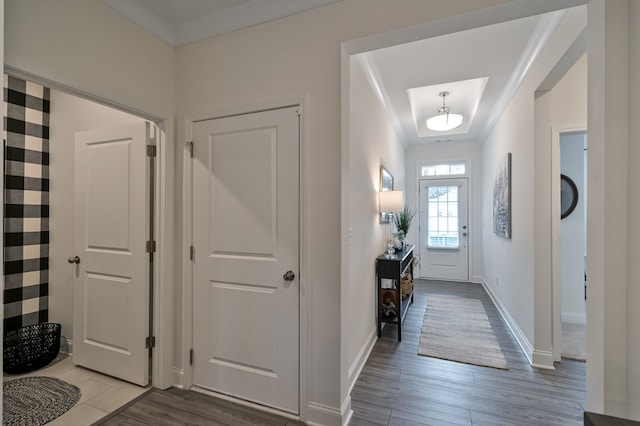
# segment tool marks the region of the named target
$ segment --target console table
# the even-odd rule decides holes
[[[377,294],[376,300],[377,310],[377,326],[378,338],[381,338],[381,333],[382,323],[397,323],[398,341],[401,341],[401,332],[402,322],[409,306],[413,301],[413,288],[403,301],[402,299],[401,278],[406,272],[410,273],[413,280],[413,269],[414,245],[408,245],[401,251],[391,255],[383,254],[376,258]],[[394,315],[385,316],[383,304],[388,305],[388,301],[393,301],[395,306]],[[382,279],[392,279],[392,288],[382,288]]]

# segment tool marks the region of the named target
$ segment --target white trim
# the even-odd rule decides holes
[[[174,32],[175,47],[181,46],[229,32],[278,19],[290,15],[335,2],[337,0],[297,0],[293,2],[289,0],[253,0],[208,16],[201,17],[188,22],[177,25]]]
[[[531,365],[536,368],[544,369],[549,370],[555,370],[554,362],[553,357],[553,353],[550,351],[544,351],[534,350],[532,354],[532,360]]]
[[[49,87],[70,94],[135,115],[147,120],[155,122],[157,124],[166,121],[164,117],[144,111],[108,98],[96,94],[83,87],[81,83],[43,66],[23,59],[17,56],[6,54],[4,60],[4,66],[5,73]],[[173,140],[173,134],[168,135],[169,140]]]
[[[416,161],[416,176],[418,181],[424,179],[452,178],[465,177],[471,178],[471,174],[470,169],[471,169],[472,157],[465,157],[467,158],[456,160],[440,160],[436,159],[432,160],[420,160]],[[456,164],[464,164],[465,168],[465,173],[461,174],[448,174],[428,176],[422,176],[422,170],[424,167],[444,165],[448,165],[450,166]]]
[[[61,336],[60,347],[60,352],[67,355],[72,356],[73,354],[73,340],[64,336]]]
[[[522,330],[519,327],[506,308],[484,279],[482,279],[482,285],[485,290],[492,300],[509,329],[521,348],[526,357],[531,365],[533,365],[533,347]]]
[[[481,134],[480,140],[486,140],[490,134],[498,120],[506,109],[512,99],[515,95],[527,76],[530,69],[548,42],[567,12],[566,10],[558,10],[560,11],[551,12],[541,18],[536,26],[520,59],[487,119],[483,130]]]
[[[562,323],[566,323],[582,325],[586,325],[587,318],[585,313],[563,312],[561,315],[561,321]]]
[[[300,420],[304,422],[308,419],[309,412],[307,408],[310,397],[309,382],[309,377],[311,369],[311,343],[313,339],[313,331],[311,325],[311,304],[313,289],[311,282],[309,253],[311,253],[311,241],[308,237],[311,220],[311,167],[312,162],[310,144],[311,139],[309,122],[311,114],[305,114],[310,103],[307,95],[297,98],[301,109],[300,115],[299,178],[299,197],[300,209],[299,216],[300,236],[299,247],[300,253],[299,260],[300,264],[299,335],[299,411]]]
[[[193,264],[190,258],[190,248],[193,243],[192,206],[192,158],[185,142],[182,150],[183,156],[182,201],[182,280],[182,323],[181,364],[180,372],[182,372],[180,384],[187,389],[191,388],[193,381],[193,368],[189,364],[190,352],[193,347]],[[192,143],[192,131],[193,121],[188,117],[184,117],[184,141]]]
[[[366,52],[357,56],[367,78],[385,111],[398,140],[405,149],[408,149],[407,138],[403,130],[402,125],[395,108],[392,107],[392,104],[376,63],[373,59],[371,52]]]
[[[196,114],[185,118],[185,141],[192,141],[192,129],[195,122],[274,109],[296,106],[300,107],[299,146],[300,165],[299,170],[299,277],[299,408],[299,419],[305,423],[308,413],[308,378],[311,334],[310,305],[312,289],[310,285],[309,268],[309,240],[306,236],[310,221],[310,167],[311,161],[308,146],[310,139],[307,122],[309,115],[304,113],[308,102],[307,96],[294,97],[242,106],[226,108],[209,113]],[[192,159],[185,145],[183,152],[183,258],[183,316],[182,365],[181,374],[174,378],[174,383],[178,383],[186,389],[196,389],[193,384],[193,366],[189,365],[189,352],[193,345],[193,276],[192,263],[189,258],[189,247],[193,244],[192,215]],[[266,409],[261,405],[255,405],[259,409]]]
[[[174,152],[172,139],[167,138],[166,134],[173,134],[173,120],[168,120],[160,124],[164,127],[158,132],[156,146],[157,151],[155,177],[156,181],[155,190],[155,214],[154,231],[158,249],[154,259],[153,325],[153,333],[157,345],[152,349],[152,356],[154,367],[152,371],[152,382],[154,387],[161,389],[166,389],[172,386],[172,376],[174,337],[174,320],[175,316],[173,299],[174,277],[174,177],[173,162]]]
[[[341,421],[341,425],[348,425],[350,422],[354,414],[351,403],[351,395],[349,394],[345,400],[341,408],[341,414],[340,412]]]
[[[172,367],[173,386],[180,389],[184,389],[188,388],[184,385],[184,370],[180,368],[176,367]]]
[[[481,284],[483,283],[483,279],[482,275],[474,275],[471,277],[471,281],[472,283]]]
[[[508,3],[456,15],[421,24],[362,37],[342,43],[347,54],[352,55],[407,43],[418,40],[427,39],[518,19],[587,4],[588,0],[516,0]]]
[[[561,212],[560,201],[560,180],[561,170],[560,139],[561,133],[586,132],[587,127],[586,123],[580,123],[571,125],[557,126],[552,126],[551,131],[551,165],[550,169],[551,177],[551,262],[552,322],[552,345],[553,359],[557,362],[561,361],[562,341],[562,320],[561,315],[562,303],[561,257],[560,240]]]
[[[140,26],[158,37],[167,43],[175,47],[174,42],[175,36],[173,26],[167,21],[145,5],[136,0],[100,0],[104,3],[119,13]]]
[[[254,113],[264,111],[298,106],[302,108],[302,112],[304,112],[304,105],[308,99],[304,96],[299,96],[297,97],[291,97],[269,101],[240,105],[242,106],[233,106],[226,108],[222,108],[212,112],[197,113],[190,115],[187,119],[189,123],[229,117]],[[191,138],[191,130],[184,129],[187,135]]]
[[[133,0],[101,0],[106,4],[121,14],[174,47],[178,47],[229,32],[278,19],[283,17],[332,3],[339,0],[297,0],[293,2],[289,0],[255,0],[241,3],[237,5],[206,16],[199,17],[190,21],[173,24],[140,2]]]
[[[377,340],[377,331],[374,327],[355,359],[348,371],[348,394],[350,394],[356,382],[372,351]]]
[[[4,57],[5,65],[5,73],[44,85],[50,88],[70,93],[81,98],[136,115],[143,119],[155,122],[161,128],[167,130],[164,142],[159,150],[162,160],[158,160],[158,181],[156,197],[156,216],[157,220],[156,233],[160,239],[158,243],[159,247],[155,260],[156,264],[154,284],[154,305],[159,308],[154,312],[154,329],[157,344],[153,352],[153,361],[151,366],[152,386],[163,389],[170,386],[173,345],[171,330],[173,329],[174,316],[173,309],[173,274],[174,260],[171,256],[171,247],[164,247],[171,245],[174,218],[172,201],[173,197],[173,176],[167,176],[174,162],[174,150],[161,147],[165,145],[171,147],[173,143],[173,121],[159,117],[99,96],[83,89],[81,85],[43,67],[15,57]],[[161,206],[167,209],[162,217],[158,216]],[[162,265],[163,274],[159,273],[158,265]]]
[[[309,402],[307,406],[308,417],[307,418],[306,424],[312,426],[341,426],[346,423],[343,422],[343,413],[346,412],[349,419],[352,416],[348,414],[351,409],[350,397],[345,400],[345,402],[340,410],[336,409],[336,408],[320,404]]]

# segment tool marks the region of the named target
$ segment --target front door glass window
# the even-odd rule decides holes
[[[460,243],[459,238],[459,188],[456,184],[446,186],[430,186],[427,193],[428,217],[427,246],[430,248],[440,248],[455,249],[459,248]]]

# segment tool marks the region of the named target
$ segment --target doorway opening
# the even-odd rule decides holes
[[[17,103],[24,99],[22,112],[8,107],[7,116],[24,124],[20,126],[13,123],[5,129],[11,153],[5,160],[5,178],[15,182],[22,181],[23,185],[11,187],[9,197],[5,197],[5,211],[8,207],[12,211],[4,220],[27,225],[15,230],[13,241],[23,240],[20,247],[22,268],[20,273],[5,281],[5,289],[10,287],[23,295],[22,299],[14,301],[5,299],[5,304],[21,305],[20,316],[4,316],[14,325],[23,326],[34,322],[54,322],[62,325],[61,352],[50,365],[29,374],[55,377],[70,382],[92,397],[80,403],[76,409],[88,413],[87,422],[98,420],[146,391],[146,387],[138,386],[77,367],[71,360],[74,352],[73,327],[74,272],[79,264],[68,261],[75,258],[74,253],[74,188],[77,180],[74,171],[76,160],[74,153],[75,135],[78,131],[126,123],[146,123],[142,118],[33,82],[5,74],[5,90],[10,90]],[[17,255],[16,244],[5,245],[4,259],[6,263],[10,257]],[[146,376],[150,367],[148,350],[141,363]],[[62,422],[66,416],[73,418],[73,410],[60,417]],[[45,290],[38,295],[33,292],[34,286]],[[107,329],[114,326],[110,323],[99,325]],[[148,321],[144,320],[143,325],[148,332]]]
[[[110,107],[107,102],[95,101],[91,95],[65,89],[49,81],[40,80],[32,74],[24,75],[19,71],[10,71],[16,78],[47,89],[51,94],[52,111],[48,118],[51,130],[48,144],[47,162],[52,158],[50,169],[45,177],[49,191],[46,197],[49,204],[46,209],[51,211],[47,231],[46,262],[48,269],[46,280],[51,283],[51,289],[48,293],[48,321],[61,323],[63,327],[61,345],[62,355],[73,353],[73,323],[72,312],[74,265],[69,264],[68,258],[73,258],[74,232],[74,136],[77,131],[93,128],[103,128],[114,123],[144,123],[145,119],[134,113],[125,112],[123,107]],[[167,340],[171,343],[171,337],[155,331],[168,329],[163,324],[167,320],[166,299],[166,286],[170,283],[166,271],[172,269],[172,260],[168,258],[167,238],[173,238],[165,232],[172,220],[172,208],[166,208],[173,195],[167,190],[172,184],[173,176],[167,176],[167,163],[173,163],[168,156],[172,154],[163,138],[157,138],[158,165],[154,173],[157,183],[154,194],[149,194],[149,189],[145,190],[147,198],[155,199],[157,218],[153,233],[158,236],[156,240],[156,258],[161,260],[152,265],[157,279],[153,303],[161,309],[154,311],[154,332],[160,342],[151,352],[157,363],[145,362],[144,369],[149,369],[155,387],[166,388],[171,385],[170,358],[166,358]],[[149,329],[149,322],[145,319],[145,328]],[[163,128],[171,124],[162,121]]]
[[[581,131],[560,133],[560,205],[561,209],[560,234],[560,256],[561,316],[562,339],[561,358],[586,361],[586,339],[587,257],[586,229],[587,217],[586,203],[587,149],[587,132]]]

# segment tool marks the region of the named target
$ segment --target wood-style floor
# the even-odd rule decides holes
[[[582,425],[585,396],[585,363],[567,360],[557,363],[555,372],[532,368],[489,297],[480,284],[456,283],[416,280],[414,304],[409,308],[402,330],[402,342],[396,342],[396,325],[388,324],[376,344],[352,392],[352,406],[355,413],[350,425],[559,425]],[[419,356],[417,350],[427,299],[429,294],[478,299],[482,301],[509,367],[508,371],[469,365]]]
[[[403,328],[403,341],[399,343],[395,339],[396,327],[389,324],[376,344],[351,394],[354,414],[349,425],[558,425],[582,425],[585,394],[585,363],[567,360],[557,364],[555,371],[538,370],[531,367],[486,293],[479,284],[435,282],[416,279],[415,301],[408,311]],[[483,302],[500,345],[507,359],[509,370],[505,371],[418,356],[417,349],[428,294],[478,299]],[[290,426],[300,424],[291,420],[190,391],[172,389],[168,391],[152,391],[133,404],[98,424],[105,426],[224,425],[283,425]]]
[[[105,426],[164,426],[227,425],[231,426],[240,425],[255,426],[259,425],[270,426],[287,426],[302,425],[302,423],[279,416],[192,391],[173,388],[165,391],[153,390],[129,406],[107,418],[94,424]]]

